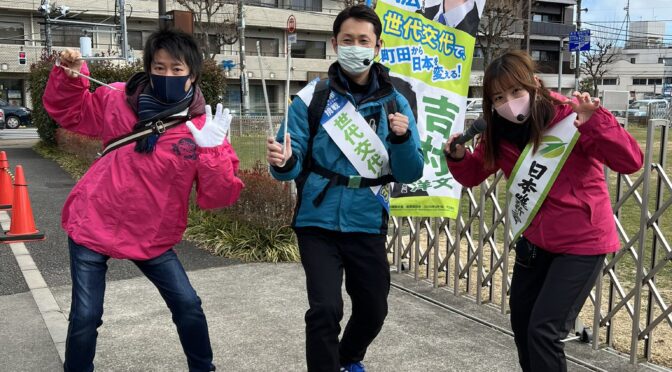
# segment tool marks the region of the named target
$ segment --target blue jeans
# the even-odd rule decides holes
[[[88,372],[94,369],[93,361],[96,347],[97,329],[102,323],[103,307],[108,256],[97,253],[69,239],[72,285],[72,299],[67,337],[64,370],[68,372]],[[174,251],[172,249],[155,258],[144,261],[133,261],[148,279],[156,286],[171,312],[188,363],[189,371],[211,371],[213,357],[206,319],[201,306],[201,301],[192,287],[184,270]]]

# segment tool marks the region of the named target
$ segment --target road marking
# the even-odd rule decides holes
[[[11,243],[10,246],[26,282],[53,341],[61,360],[64,361],[65,355],[65,343],[67,334],[68,322],[63,312],[60,308],[38,269],[24,243]],[[4,230],[8,230],[10,226],[11,220],[9,214],[5,211],[0,211],[0,222]]]

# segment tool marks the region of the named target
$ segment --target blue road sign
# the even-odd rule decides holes
[[[590,50],[590,29],[582,30],[570,32],[569,49],[571,51],[586,51]]]

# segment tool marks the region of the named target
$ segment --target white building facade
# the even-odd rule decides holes
[[[632,22],[628,31],[629,35],[626,48],[618,50],[617,61],[607,66],[606,71],[598,86],[600,92],[606,90],[629,91],[631,100],[659,97],[672,95],[672,45],[665,45],[663,37],[665,28],[665,22]]]
[[[287,19],[291,15],[296,16],[296,33],[297,43],[292,45],[293,67],[291,75],[290,96],[294,94],[316,76],[324,76],[329,66],[337,59],[330,43],[333,21],[344,5],[343,0],[244,0],[246,68],[248,74],[251,112],[263,112],[263,91],[261,87],[261,71],[256,53],[256,41],[261,42],[262,58],[272,111],[277,113],[283,111],[285,99],[284,83],[286,78]],[[26,82],[30,64],[38,61],[45,50],[45,18],[37,9],[46,0],[20,0],[0,2],[0,98],[18,105],[32,107]],[[556,89],[560,83],[564,93],[574,88],[574,71],[569,69],[570,54],[567,50],[567,37],[574,28],[572,21],[575,0],[535,1],[531,13],[530,53],[542,68],[541,77],[549,88]],[[86,34],[92,37],[93,52],[106,55],[119,55],[119,34],[112,33],[110,27],[50,25],[53,51],[79,47],[79,37]],[[146,38],[158,27],[158,2],[153,0],[125,0],[128,42],[134,56],[139,57]],[[60,0],[57,4],[69,7],[69,13],[60,19],[112,24],[117,10],[117,1]],[[228,72],[227,92],[224,98],[226,104],[232,108],[240,106],[239,41],[231,45],[224,45],[215,56],[217,63],[233,66]],[[471,77],[472,95],[479,96],[483,72],[483,62],[476,56]],[[215,21],[236,20],[237,4],[233,3],[225,6]],[[516,34],[511,43],[513,48],[520,48],[523,28],[517,23]],[[185,10],[172,0],[166,0],[166,10]],[[25,53],[26,64],[19,64],[20,52]]]

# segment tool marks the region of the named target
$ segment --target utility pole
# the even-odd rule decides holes
[[[531,14],[532,0],[527,0],[526,14],[526,18],[523,27],[524,25],[524,31],[525,47],[528,54],[530,53],[530,37],[531,29]]]
[[[52,51],[52,41],[51,26],[51,22],[50,18],[51,8],[49,0],[43,0],[42,4],[39,9],[44,12],[45,22],[45,38],[47,53],[47,55],[51,55]]]
[[[166,29],[168,25],[168,18],[166,12],[166,1],[164,0],[158,0],[159,23],[159,29]]]
[[[562,95],[562,81],[563,61],[564,41],[565,37],[560,36],[559,49],[559,56],[558,77],[558,93]]]
[[[628,48],[629,40],[629,25],[630,21],[629,12],[629,3],[630,1],[628,0],[624,9],[626,12],[626,19],[625,42],[625,46],[626,50]]]
[[[579,91],[580,68],[580,51],[576,49],[575,54],[575,91]],[[580,31],[581,27],[581,15],[582,11],[581,4],[581,0],[576,0],[577,13],[576,28],[576,32]]]
[[[122,51],[121,50],[121,55],[124,60],[128,62],[131,58],[129,51],[128,44],[128,40],[127,23],[125,11],[125,0],[117,0],[119,5],[120,25],[120,34],[121,38],[120,43]]]
[[[241,113],[244,115],[249,112],[249,85],[245,61],[245,23],[244,0],[239,0],[238,3],[239,33],[239,41],[240,73],[241,95]]]

